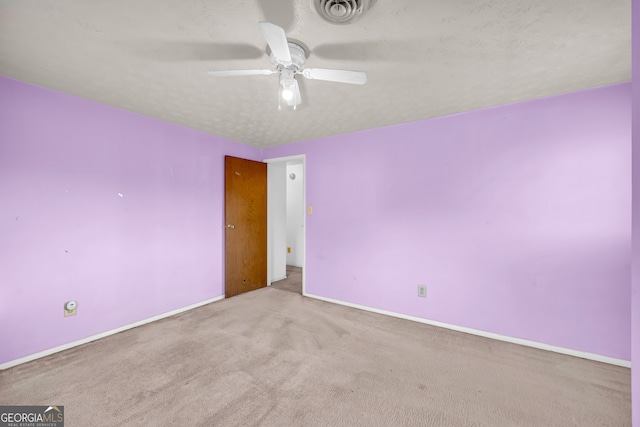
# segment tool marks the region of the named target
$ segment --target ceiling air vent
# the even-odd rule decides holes
[[[320,16],[327,21],[334,24],[349,24],[354,22],[361,18],[374,4],[377,0],[314,0],[316,9]]]

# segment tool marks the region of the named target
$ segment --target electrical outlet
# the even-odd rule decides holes
[[[426,285],[418,285],[418,296],[421,297],[426,298]]]
[[[65,303],[63,309],[64,307],[64,316],[66,317],[76,315],[77,311],[77,303],[74,299]]]

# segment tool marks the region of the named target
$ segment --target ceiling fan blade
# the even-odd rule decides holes
[[[243,76],[254,75],[269,75],[278,72],[274,70],[262,69],[253,69],[251,70],[231,70],[213,71],[209,71],[208,74],[212,76],[221,77]]]
[[[281,61],[290,64],[292,61],[287,38],[284,29],[272,23],[261,21],[259,24],[262,30],[264,36],[274,56]]]
[[[366,72],[345,70],[324,69],[316,68],[306,68],[301,71],[304,77],[310,79],[324,80],[327,81],[363,85],[367,80],[367,76]]]
[[[300,90],[297,80],[294,79],[294,83],[292,89],[293,93],[293,97],[289,100],[288,99],[287,103],[289,106],[296,106],[301,104],[302,103]]]

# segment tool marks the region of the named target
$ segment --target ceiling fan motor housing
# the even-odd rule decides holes
[[[316,10],[321,17],[332,24],[349,24],[357,21],[375,4],[376,0],[314,0]]]
[[[295,72],[301,69],[305,63],[306,59],[306,53],[304,49],[296,43],[288,42],[289,49],[292,62],[291,64],[281,62],[272,52],[270,55],[270,60],[273,65],[280,71],[284,68],[290,69]]]

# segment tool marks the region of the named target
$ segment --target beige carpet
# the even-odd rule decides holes
[[[273,283],[272,283],[271,287],[275,289],[287,291],[302,294],[302,268],[287,265],[286,270],[287,278]]]
[[[630,426],[630,369],[519,346],[339,306],[270,288],[266,288],[219,302],[0,372],[0,404],[63,404],[68,426],[456,426]]]

